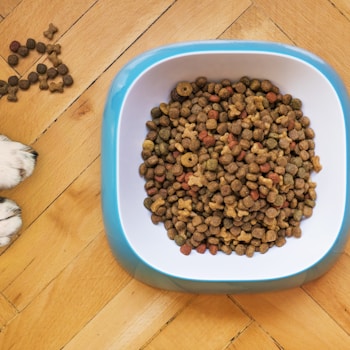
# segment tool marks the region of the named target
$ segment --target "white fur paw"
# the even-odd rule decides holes
[[[0,197],[0,247],[9,244],[11,240],[11,236],[18,232],[22,224],[21,214],[21,210],[15,202],[6,198]]]
[[[15,186],[22,181],[31,175],[34,169],[36,161],[37,153],[30,147],[22,144],[18,142],[12,141],[5,136],[0,134],[0,189],[7,189]]]

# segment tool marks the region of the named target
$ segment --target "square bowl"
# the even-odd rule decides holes
[[[349,99],[345,86],[335,71],[323,60],[311,53],[296,47],[270,42],[240,41],[222,41],[214,40],[182,43],[165,46],[143,53],[124,66],[113,80],[105,106],[102,129],[102,208],[105,227],[110,246],[118,262],[135,278],[154,287],[170,290],[200,293],[233,293],[260,292],[295,287],[319,277],[329,269],[341,253],[348,236],[350,220],[347,214],[349,207],[349,162],[348,117],[350,113]],[[199,76],[206,76],[208,80],[217,81],[227,78],[234,82],[243,76],[261,79],[267,79],[279,87],[282,93],[288,93],[301,99],[303,113],[309,117],[315,133],[316,154],[320,156],[323,170],[311,177],[317,184],[317,202],[312,217],[301,222],[302,238],[289,238],[282,248],[273,247],[265,254],[256,253],[250,258],[233,254],[227,255],[220,252],[216,255],[192,253],[188,256],[182,255],[173,241],[169,239],[162,224],[154,225],[143,203],[145,197],[144,180],[139,174],[139,167],[142,162],[141,150],[147,131],[145,124],[150,118],[150,110],[162,102],[169,101],[171,89],[180,81],[193,81]]]

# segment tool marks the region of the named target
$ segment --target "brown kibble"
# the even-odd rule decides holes
[[[17,52],[21,57],[25,57],[28,56],[29,52],[29,49],[25,46],[20,46],[17,51]]]
[[[183,96],[187,97],[187,96],[191,95],[191,94],[193,90],[191,83],[187,82],[179,82],[176,87],[176,91],[179,96]]]
[[[62,63],[57,66],[57,70],[60,75],[64,75],[68,73],[69,71],[68,67],[64,64]]]
[[[28,79],[31,84],[32,82],[32,84],[37,82],[39,80],[38,73],[36,72],[30,72],[28,75]]]
[[[8,56],[8,60],[7,61],[10,66],[16,66],[18,64],[19,60],[17,55],[13,54],[12,54]]]
[[[11,102],[16,102],[18,101],[17,94],[18,90],[18,86],[10,86],[9,85],[8,90],[7,100]]]
[[[47,66],[45,64],[41,63],[39,63],[38,65],[37,63],[36,71],[40,74],[45,74],[47,71]]]
[[[55,67],[59,66],[62,62],[61,59],[59,59],[56,52],[54,50],[52,53],[48,54],[48,59],[50,60],[54,67]]]
[[[49,91],[52,92],[57,92],[62,93],[64,91],[63,86],[63,82],[50,82],[49,85]]]
[[[8,92],[9,85],[6,81],[2,80],[0,80],[0,97],[7,94]]]
[[[71,86],[73,83],[74,82],[72,76],[68,74],[64,75],[62,79],[63,79],[64,86]]]
[[[52,67],[50,67],[49,69],[48,67],[46,74],[47,72],[47,76],[50,80],[51,79],[57,78],[56,77],[58,74],[58,72],[56,68]]]
[[[36,45],[36,41],[34,39],[30,38],[28,38],[26,42],[26,47],[30,50],[31,50],[35,49]]]
[[[19,80],[18,85],[21,90],[28,90],[30,86],[30,84],[29,80],[24,79],[20,79],[22,80]]]
[[[36,45],[36,49],[38,53],[44,54],[46,51],[46,44],[42,42],[37,42]]]
[[[48,44],[46,47],[46,52],[49,54],[53,53],[51,52],[56,52],[56,54],[60,54],[61,52],[61,45],[59,44]]]
[[[45,74],[38,76],[39,80],[39,89],[43,90],[47,90],[49,87],[47,81],[47,75]]]
[[[54,36],[54,35],[58,30],[58,28],[52,23],[50,23],[48,28],[47,30],[43,32],[43,35],[50,40],[52,40]]]
[[[10,76],[8,79],[8,83],[10,86],[14,86],[18,85],[19,78],[17,76],[13,75],[14,76]]]

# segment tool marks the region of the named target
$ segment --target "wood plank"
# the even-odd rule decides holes
[[[303,286],[303,289],[330,314],[333,319],[337,320],[337,323],[341,325],[342,328],[350,334],[350,257],[343,253],[341,257],[330,271],[322,277],[315,281],[309,283]],[[330,290],[332,291],[330,296]]]
[[[342,14],[350,21],[350,4],[348,0],[331,0],[331,3],[336,7],[338,11]]]
[[[295,288],[286,291],[266,293],[258,295],[235,295],[234,298],[249,315],[262,325],[264,330],[276,340],[283,348],[294,349],[347,349],[350,345],[350,337],[325,311],[320,308],[318,304],[299,288]]]
[[[64,347],[64,350],[85,349],[140,349],[145,342],[175,315],[188,304],[190,300],[194,298],[194,295],[182,293],[176,293],[157,290],[142,284],[133,279],[105,308]]]
[[[30,303],[32,299],[74,259],[96,236],[103,231],[103,226],[100,205],[100,188],[99,183],[100,165],[98,160],[88,168],[55,202],[26,232],[26,240],[17,239],[16,244],[11,246],[0,258],[0,290],[17,308],[21,310]]]
[[[20,350],[27,349],[38,349],[53,350],[60,349],[108,303],[131,279],[116,263],[108,247],[105,237],[101,232],[94,240],[73,263],[69,264],[59,276],[51,281],[46,287],[44,291],[5,328],[0,333],[0,349]],[[25,289],[30,288],[31,284],[37,283],[41,273],[48,273],[52,268],[47,268],[32,275],[32,281],[27,281],[26,288],[19,287],[18,291],[26,293]],[[67,248],[56,245],[57,251],[63,251]],[[53,264],[47,263],[47,267]],[[47,275],[42,277],[46,279]]]
[[[283,348],[279,345],[277,345],[275,341],[255,322],[253,322],[240,334],[232,342],[225,350],[235,350],[250,349],[269,350],[273,350],[273,349],[277,350]]]
[[[350,67],[348,63],[348,58],[350,55],[350,46],[347,44],[350,38],[350,21],[338,11],[338,10],[330,1],[324,0],[320,0],[310,1],[306,3],[301,0],[291,0],[284,2],[277,0],[272,0],[268,2],[261,0],[253,0],[259,7],[264,10],[266,16],[269,16],[279,27],[295,44],[312,52],[321,57],[334,67],[343,79],[346,85],[350,87]]]
[[[10,302],[6,299],[2,293],[0,293],[0,331],[1,333],[1,328],[4,326],[12,319],[17,315],[17,311]]]
[[[2,0],[0,3],[0,16],[5,17],[23,0]]]
[[[220,39],[249,40],[254,40],[271,41],[284,43],[291,44],[290,40],[271,20],[259,7],[252,5],[220,36]]]
[[[186,309],[185,309],[154,338],[144,349],[149,350],[179,349],[183,350],[192,349],[208,349],[212,350],[225,348],[235,336],[245,328],[251,321],[227,296],[207,295],[200,295],[190,303]]]

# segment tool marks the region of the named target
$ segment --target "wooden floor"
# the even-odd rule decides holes
[[[174,42],[202,39],[254,39],[274,41],[296,45],[311,51],[328,61],[340,74],[350,89],[350,2],[346,0],[143,0],[139,1],[117,0],[0,0],[0,80],[16,73],[6,63],[10,42],[15,39],[24,42],[29,36],[44,41],[43,32],[51,21],[60,29],[53,40],[62,45],[61,57],[69,67],[76,83],[61,94],[51,94],[36,87],[18,93],[18,103],[9,103],[6,98],[0,99],[0,132],[22,142],[30,144],[40,153],[35,174],[16,188],[1,194],[15,199],[22,207],[24,224],[18,239],[0,255],[0,350],[94,349],[227,349],[350,349],[350,243],[332,270],[318,280],[291,290],[251,295],[196,295],[162,291],[142,284],[127,274],[112,257],[105,236],[100,205],[100,128],[105,99],[111,80],[124,64],[147,49]],[[45,57],[33,52],[16,68],[19,75],[27,75],[40,62],[47,62]]]

